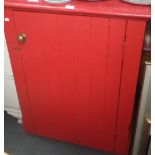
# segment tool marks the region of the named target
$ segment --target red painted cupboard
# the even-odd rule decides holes
[[[90,2],[74,1],[67,4],[53,5],[44,2],[40,0],[32,2],[24,0],[5,0],[5,33],[12,65],[23,118],[23,128],[29,133],[94,148],[123,155],[128,155],[131,134],[132,116],[137,79],[145,29],[146,22],[150,17],[150,7],[132,5],[116,0],[110,0],[99,2]]]

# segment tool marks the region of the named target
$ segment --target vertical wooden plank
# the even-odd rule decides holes
[[[92,141],[90,141],[90,144],[94,147],[107,150],[108,147],[105,139],[106,135],[105,134],[106,119],[104,118],[106,117],[105,112],[105,108],[106,100],[105,102],[106,89],[105,89],[107,77],[107,71],[106,69],[108,64],[107,63],[107,56],[109,52],[108,49],[108,45],[109,25],[109,19],[103,18],[95,18],[91,17],[89,30],[90,32],[90,49],[89,53],[90,65],[91,78],[90,83],[91,94],[90,99],[90,120],[91,124],[90,129],[89,129],[91,133],[90,133]],[[113,140],[112,138],[111,144],[113,144]],[[113,148],[109,149],[110,150]]]
[[[17,43],[17,42],[16,38],[17,34],[15,26],[16,24],[14,20],[12,9],[9,9],[5,8],[5,18],[9,18],[9,21],[5,21],[5,34],[8,47],[9,54],[11,62],[13,72],[18,95],[20,105],[22,113],[23,126],[26,131],[31,133],[35,133],[35,129],[33,120],[33,116],[31,112],[31,106],[29,102],[25,80],[24,73],[22,66],[21,48],[20,47]]]
[[[106,123],[104,128],[105,132],[105,138],[106,144],[109,149],[114,147],[114,143],[116,130],[117,116],[118,105],[119,93],[120,83],[122,66],[123,56],[123,46],[125,34],[126,20],[120,19],[113,19],[113,17],[110,21],[109,25],[109,29],[108,52],[107,60],[106,77],[106,83],[105,90],[106,88],[105,103],[105,108],[104,110]],[[113,143],[110,142],[114,141],[113,142]]]
[[[56,60],[60,63],[60,78],[62,95],[63,101],[63,105],[58,108],[62,108],[63,110],[62,122],[64,122],[64,132],[65,137],[68,141],[73,143],[77,143],[77,131],[76,110],[75,89],[76,84],[75,77],[75,61],[74,42],[74,18],[73,16],[63,15],[57,15],[57,29],[58,45],[59,59]]]
[[[88,17],[76,16],[75,19],[75,60],[76,80],[76,89],[75,93],[76,97],[76,110],[77,108],[76,114],[78,129],[78,140],[79,144],[87,146],[89,146],[90,141],[92,140],[90,134],[91,134],[90,131],[91,130],[90,125],[90,90],[91,92],[90,83],[90,57],[90,18]]]
[[[140,62],[144,36],[146,21],[128,20],[126,34],[126,39],[124,55],[123,62],[122,75],[120,92],[119,103],[118,115],[117,130],[116,140],[115,147],[115,151],[123,155],[127,155],[129,147],[131,134],[130,127],[131,129],[132,111],[133,113],[135,94],[137,81],[139,66]]]
[[[59,37],[59,32],[60,26],[58,23],[58,16],[60,15],[50,14],[40,14],[41,21],[42,37],[43,40],[47,41],[43,42],[44,50],[44,54],[46,62],[46,67],[47,77],[49,88],[48,90],[49,94],[49,105],[45,108],[48,108],[49,117],[48,120],[48,129],[49,137],[57,139],[65,140],[65,128],[64,101],[63,97],[62,78],[62,71],[61,58],[61,54],[59,40],[62,36]],[[52,24],[52,27],[48,26]]]

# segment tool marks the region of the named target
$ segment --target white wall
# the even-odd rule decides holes
[[[19,121],[21,121],[21,117],[22,117],[21,113],[18,99],[15,85],[13,74],[10,62],[6,41],[5,39],[4,46],[4,110],[8,112],[7,113],[19,119]]]

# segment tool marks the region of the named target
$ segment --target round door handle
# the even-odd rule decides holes
[[[17,37],[17,41],[20,43],[24,43],[26,39],[26,35],[23,33],[19,34]]]

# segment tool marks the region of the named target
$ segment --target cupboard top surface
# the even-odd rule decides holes
[[[149,6],[144,6],[129,4],[120,0],[104,0],[100,2],[88,2],[84,1],[74,0],[71,2],[63,4],[50,4],[41,0],[5,0],[5,7],[10,7],[20,9],[34,10],[41,11],[48,11],[58,13],[76,14],[85,15],[105,16],[110,16],[127,17],[140,18],[149,19],[151,15],[151,7]]]

